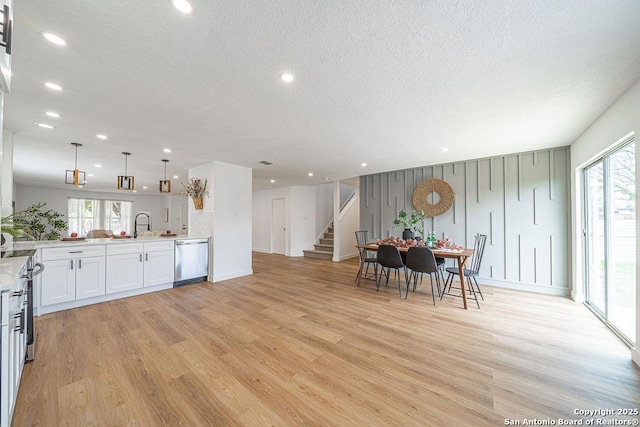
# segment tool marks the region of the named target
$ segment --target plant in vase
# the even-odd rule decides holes
[[[403,227],[404,229],[402,236],[403,239],[406,240],[410,238],[414,238],[414,232],[417,232],[423,235],[424,229],[422,225],[424,218],[424,213],[422,212],[413,211],[410,215],[403,209],[398,213],[398,217],[393,221],[393,225],[396,226]]]
[[[40,203],[32,205],[21,211],[16,212],[6,217],[2,218],[2,232],[10,234],[14,237],[22,236],[37,240],[56,240],[60,238],[61,232],[67,230],[67,222],[62,218],[63,214],[50,210],[42,210],[46,203]]]
[[[193,199],[195,209],[199,210],[203,209],[203,196],[210,195],[207,188],[208,182],[206,178],[202,179],[193,177],[188,180],[187,184],[181,183],[183,187],[182,194],[185,194]]]

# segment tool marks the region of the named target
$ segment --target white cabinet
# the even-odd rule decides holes
[[[2,293],[1,297],[1,312],[2,324],[0,328],[1,351],[0,364],[0,396],[1,400],[0,407],[0,426],[10,426],[17,395],[26,353],[26,311],[27,283],[25,278],[26,268],[22,269],[11,289]]]
[[[79,248],[46,248],[42,250],[42,259],[45,266],[41,280],[41,302],[42,306],[57,304],[101,295],[105,295],[105,248],[103,244],[93,246],[83,246]]]
[[[107,249],[107,278],[106,293],[113,293],[140,288],[173,283],[174,271],[174,241],[166,241],[109,245]]]
[[[174,241],[164,241],[162,242],[149,242],[144,244],[144,286],[146,287],[159,285],[169,283],[173,283],[174,279]]]
[[[97,296],[105,294],[105,256],[100,256],[98,257],[89,257],[77,259],[76,279],[76,300]]]
[[[75,300],[75,271],[72,264],[75,260],[69,260],[63,259],[44,262],[45,268],[41,276],[42,289],[41,290],[41,305],[50,305]]]
[[[139,243],[107,245],[106,270],[106,293],[109,294],[135,289],[142,288],[144,267],[143,244]]]

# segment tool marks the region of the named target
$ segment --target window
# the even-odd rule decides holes
[[[126,201],[68,198],[68,223],[70,232],[77,232],[79,236],[86,236],[89,231],[96,229],[112,230],[114,234],[118,234],[122,231],[126,231],[128,235],[132,230],[132,208],[133,202]]]
[[[636,264],[635,153],[635,143],[633,138],[620,147],[599,159],[584,169],[584,187],[585,201],[584,205],[585,231],[585,273],[586,303],[614,330],[632,344],[635,336],[636,302]]]

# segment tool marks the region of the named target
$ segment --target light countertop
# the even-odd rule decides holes
[[[52,240],[36,241],[14,242],[13,247],[14,250],[36,249],[52,247],[66,247],[102,244],[115,244],[138,243],[153,241],[164,241],[168,240],[173,241],[178,240],[201,239],[209,238],[209,236],[199,236],[178,235],[165,237],[157,236],[153,236],[133,238],[95,238],[72,241]]]
[[[10,291],[12,285],[18,277],[20,273],[22,268],[27,261],[28,257],[24,256],[25,257],[20,257],[4,258],[0,259],[0,292]]]

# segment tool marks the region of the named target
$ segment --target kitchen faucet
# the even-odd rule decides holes
[[[137,222],[138,218],[138,217],[142,215],[147,217],[147,230],[151,230],[151,220],[149,214],[143,212],[139,212],[135,217],[134,222],[134,238],[137,238],[138,234],[137,228],[138,226]],[[143,225],[145,224],[140,224]]]

